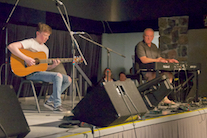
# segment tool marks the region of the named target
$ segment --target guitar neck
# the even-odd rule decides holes
[[[73,61],[73,58],[51,58],[49,59],[42,59],[41,58],[40,63],[49,63],[49,64],[53,63],[53,59],[59,59],[62,63],[71,62]]]

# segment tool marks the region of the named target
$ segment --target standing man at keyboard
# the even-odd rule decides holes
[[[143,36],[143,41],[139,42],[135,47],[135,73],[138,73],[139,71],[139,67],[143,64],[145,64],[155,62],[172,63],[178,63],[178,61],[174,59],[165,59],[161,57],[159,49],[157,47],[152,41],[154,37],[154,30],[150,28],[146,28],[144,31]],[[143,74],[146,80],[149,81],[155,78],[156,76],[156,72],[147,72]],[[172,84],[173,76],[170,72],[169,72],[165,72],[165,75],[168,76],[169,79]],[[164,103],[169,104],[174,104],[174,102],[169,100],[166,96],[163,100]]]

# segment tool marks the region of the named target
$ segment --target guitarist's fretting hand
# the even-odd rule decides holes
[[[52,65],[48,65],[48,70],[50,70],[54,68],[60,64],[60,60],[58,59],[53,59],[52,62],[53,60],[53,64]]]
[[[53,59],[53,64],[51,64],[55,67],[60,64],[60,60],[58,59]]]

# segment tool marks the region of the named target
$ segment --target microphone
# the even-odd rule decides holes
[[[55,1],[57,4],[62,5],[64,4],[59,0],[52,0]]]
[[[87,34],[84,32],[75,32],[71,31],[71,35],[78,34],[78,35],[81,34]]]

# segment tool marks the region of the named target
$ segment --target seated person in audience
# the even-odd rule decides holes
[[[136,72],[139,72],[139,67],[143,64],[145,64],[155,62],[172,63],[178,63],[178,61],[174,59],[165,59],[161,57],[159,50],[157,47],[152,41],[154,37],[154,33],[153,29],[149,28],[148,28],[144,30],[143,37],[143,41],[140,42],[136,45],[135,50],[135,68]],[[144,76],[147,81],[149,81],[155,78],[156,76],[156,72],[146,72],[145,71]],[[161,102],[168,104],[175,104],[173,101],[169,100],[167,96],[163,99],[163,101]],[[165,75],[168,76],[169,79],[172,84],[173,78],[173,77],[172,73],[168,72],[164,72]]]
[[[105,68],[103,74],[103,76],[102,79],[97,83],[100,84],[102,87],[103,83],[104,82],[112,82],[116,80],[113,78],[112,72],[110,68]]]
[[[139,81],[138,83],[137,79],[135,79],[127,78],[126,74],[124,72],[120,72],[119,75],[119,81],[123,81],[132,80],[137,88],[139,85]]]
[[[127,78],[125,73],[124,72],[120,72],[119,75],[119,80],[121,81],[125,81]]]

